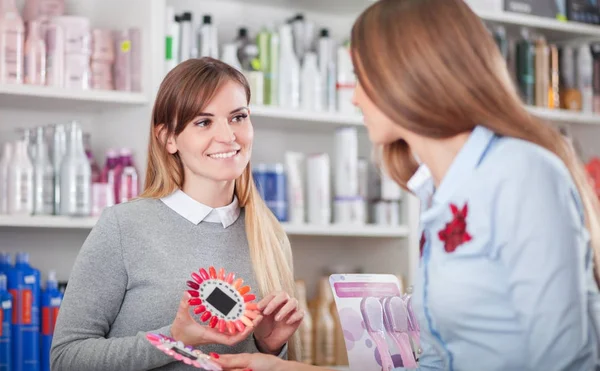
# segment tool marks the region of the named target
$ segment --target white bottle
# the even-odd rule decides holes
[[[323,86],[321,77],[317,63],[317,58],[316,54],[312,52],[307,52],[305,56],[301,74],[301,104],[303,110],[314,112],[319,112],[323,110],[323,92],[322,88]]]
[[[49,158],[48,149],[46,145],[43,128],[39,127],[37,130],[36,139],[36,157],[33,164],[34,170],[34,215],[52,215],[54,210],[54,170]]]
[[[4,144],[2,157],[0,161],[0,214],[8,214],[8,180],[9,167],[11,160],[13,151],[12,144],[8,142]]]
[[[242,71],[241,65],[237,56],[237,45],[232,43],[228,43],[223,46],[223,54],[221,58],[222,61],[237,69],[238,71]],[[254,95],[254,90],[253,93]]]
[[[318,225],[325,225],[331,223],[331,208],[330,161],[328,153],[309,155],[307,161],[307,184],[308,206],[308,223]]]
[[[335,133],[335,164],[334,168],[335,174],[335,197],[341,198],[350,197],[355,197],[359,195],[358,172],[358,133],[356,127],[339,127]]]
[[[179,32],[180,34],[179,26],[179,22],[176,21],[176,17],[174,8],[168,5],[166,12],[167,13],[165,26],[166,36],[165,44],[166,42],[165,59],[165,73],[167,73],[177,66],[179,62]]]
[[[292,34],[292,30],[290,24],[285,24],[280,27],[280,58],[278,75],[279,79],[279,106],[287,108],[298,109],[300,105],[300,68],[298,60],[294,51]]]
[[[579,47],[577,59],[578,59],[577,65],[578,79],[578,87],[581,93],[582,101],[582,111],[588,113],[593,113],[593,89],[592,85],[593,79],[593,59],[589,45],[585,44]]]
[[[339,112],[345,114],[357,114],[357,108],[352,104],[352,98],[356,82],[356,78],[353,71],[353,67],[349,49],[343,45],[338,48],[337,53],[337,103]]]
[[[335,63],[332,57],[333,51],[333,45],[332,40],[329,35],[329,30],[325,28],[320,30],[320,36],[318,42],[318,47],[319,69],[323,87],[323,105],[327,111],[331,111],[335,110]]]
[[[27,144],[23,139],[16,142],[11,162],[9,166],[8,177],[8,213],[12,215],[31,215],[33,211],[33,167],[27,152]]]
[[[72,122],[69,128],[69,144],[67,153],[62,162],[61,169],[61,214],[71,216],[89,216],[91,213],[91,167],[83,146],[83,135],[78,123]]]
[[[179,50],[180,56],[180,62],[183,62],[191,58],[193,53],[192,50],[195,44],[194,39],[194,33],[192,23],[192,15],[190,12],[186,12],[181,15],[180,20],[180,46]]]
[[[270,73],[271,79],[269,83],[270,85],[271,105],[275,106],[279,106],[279,74],[280,52],[280,39],[279,34],[274,26],[275,25],[269,25],[268,28],[270,34],[269,41],[269,63]]]
[[[54,215],[60,215],[61,213],[61,174],[61,165],[67,151],[67,143],[65,127],[61,124],[57,124],[54,129],[52,151],[52,161],[54,172]]]

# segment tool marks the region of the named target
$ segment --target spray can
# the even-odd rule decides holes
[[[14,268],[10,270],[8,277],[8,285],[9,291],[12,296],[13,311],[12,312],[12,371],[40,371],[40,341],[39,332],[40,312],[39,308],[40,294],[40,275],[39,271],[29,265],[29,254],[25,253],[18,253],[16,257],[16,262]]]
[[[50,356],[51,348],[55,325],[58,314],[59,308],[62,302],[63,295],[59,290],[55,271],[50,271],[46,283],[46,287],[42,294],[42,320],[41,343],[41,371],[50,371]]]

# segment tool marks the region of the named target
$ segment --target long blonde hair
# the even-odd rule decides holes
[[[170,154],[157,130],[164,130],[164,137],[181,134],[187,124],[203,110],[214,96],[216,92],[225,82],[233,81],[241,85],[245,90],[248,104],[251,96],[249,85],[243,74],[223,62],[211,58],[189,59],[180,64],[167,74],[159,89],[153,110],[148,151],[147,169],[144,190],[141,197],[150,198],[162,198],[183,187],[185,179],[182,162],[178,154]],[[295,298],[295,288],[292,253],[288,238],[281,225],[259,195],[252,176],[251,166],[249,163],[235,183],[235,192],[240,204],[245,210],[245,224],[250,253],[259,289],[263,296],[275,291],[283,290]],[[288,358],[296,359],[299,343],[296,333],[288,345]]]
[[[567,166],[579,191],[585,210],[586,225],[591,235],[591,244],[594,250],[596,280],[600,283],[600,206],[586,175],[583,165],[567,142],[557,130],[528,113],[518,95],[499,50],[482,22],[463,0],[379,0],[360,15],[353,27],[351,40],[352,56],[358,79],[370,99],[392,120],[412,132],[431,138],[448,138],[471,130],[478,125],[485,126],[499,135],[523,139],[541,146],[556,154]],[[407,143],[402,139],[382,147],[382,160],[391,177],[404,188],[418,166]]]

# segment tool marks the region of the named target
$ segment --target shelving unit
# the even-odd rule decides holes
[[[0,85],[0,103],[4,106],[13,106],[15,101],[19,101],[32,106],[37,106],[41,102],[48,102],[54,105],[59,105],[66,109],[83,103],[86,104],[99,106],[104,105],[109,106],[142,106],[148,103],[148,99],[144,94],[140,93],[114,91],[92,90],[80,90],[48,87],[44,86],[22,85],[15,84],[11,85]]]
[[[284,230],[291,236],[352,237],[377,238],[404,238],[408,236],[410,229],[406,226],[396,226],[392,227],[372,225],[341,225],[337,224],[325,225],[295,224],[283,223]],[[72,229],[91,230],[97,222],[99,218],[91,217],[83,217],[79,218],[56,216],[0,216],[0,228],[38,228],[61,229],[67,230]]]

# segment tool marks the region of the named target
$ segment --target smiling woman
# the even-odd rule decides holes
[[[254,134],[249,111],[250,90],[244,76],[232,67],[211,58],[189,60],[179,65],[167,75],[158,92],[152,117],[145,189],[140,199],[107,209],[85,242],[75,263],[57,322],[52,352],[52,368],[63,370],[136,370],[140,369],[183,370],[189,367],[155,349],[145,338],[149,333],[163,335],[197,348],[206,353],[267,353],[293,359],[296,353],[294,335],[303,317],[294,295],[293,264],[289,242],[281,226],[259,196],[252,178],[250,162]],[[212,319],[207,327],[200,324],[209,311],[199,311],[198,292],[185,287],[190,273],[207,273],[198,268],[211,266],[237,273],[235,284],[247,291],[256,286],[261,300],[248,312],[246,327],[220,326]],[[232,272],[226,279],[233,282],[234,276]],[[200,320],[192,316],[201,314]]]

